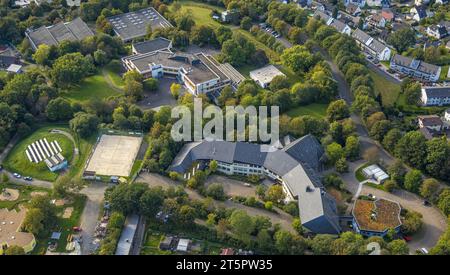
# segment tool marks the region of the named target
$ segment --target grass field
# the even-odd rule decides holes
[[[115,71],[115,70],[111,64],[107,65],[103,68],[103,69],[107,76],[114,85],[118,88],[123,89],[124,85],[124,82],[122,78],[119,74],[119,73]]]
[[[57,128],[60,129],[60,127],[47,126],[39,129],[19,142],[11,151],[8,155],[3,164],[4,164],[5,168],[11,172],[17,172],[24,176],[30,176],[34,178],[48,181],[52,181],[56,180],[59,174],[50,171],[44,162],[41,162],[37,164],[30,162],[27,157],[25,151],[28,145],[42,138],[46,138],[50,142],[54,140],[57,140],[62,149],[62,155],[71,163],[73,159],[74,147],[75,146],[71,140],[62,134],[49,133],[49,130]],[[63,130],[68,131],[67,127],[61,129]]]
[[[448,79],[447,74],[448,76],[449,66],[450,65],[445,65],[447,66],[442,66],[441,73],[439,79],[440,81],[444,81]]]
[[[192,1],[178,1],[181,5],[181,11],[184,12],[190,10],[194,20],[196,23],[196,25],[209,25],[215,27],[217,27],[221,25],[221,24],[213,19],[212,19],[211,15],[211,11],[215,9],[219,11],[220,12],[224,10],[224,9],[219,7],[202,3],[200,3]]]
[[[370,69],[370,74],[374,82],[374,86],[375,90],[376,93],[381,94],[382,102],[383,106],[387,107],[389,106],[393,106],[395,102],[397,102],[398,99],[401,91],[400,85],[394,83],[384,78],[374,71]]]
[[[82,83],[76,87],[68,91],[66,91],[64,97],[72,101],[77,101],[82,102],[87,101],[94,98],[101,99],[107,98],[111,96],[117,96],[121,94],[114,89],[111,88],[102,73],[100,73],[95,75],[88,77],[82,81]]]
[[[327,104],[315,103],[312,104],[304,106],[300,106],[290,110],[290,111],[286,112],[287,115],[293,118],[294,117],[302,116],[304,115],[308,115],[319,118],[325,118],[326,114],[326,110],[328,106]]]

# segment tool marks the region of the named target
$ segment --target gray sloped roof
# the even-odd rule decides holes
[[[430,74],[437,74],[437,71],[438,73],[440,67],[435,65],[431,64],[415,59],[397,54],[395,54],[391,61],[392,62],[393,62],[397,65],[405,67],[425,73]]]
[[[318,170],[320,166],[320,159],[324,153],[324,151],[322,147],[318,141],[313,135],[307,135],[294,141],[287,145],[283,150],[295,159],[301,162],[307,163],[312,169]]]
[[[292,142],[282,150],[278,150],[267,152],[262,151],[261,145],[242,142],[212,141],[205,141],[186,144],[174,160],[169,170],[171,170],[183,173],[197,160],[215,160],[227,163],[243,163],[252,164],[264,167],[281,177],[294,197],[298,199],[301,221],[307,228],[314,232],[335,233],[340,232],[337,216],[336,204],[333,199],[324,192],[319,176],[317,172],[320,166],[320,160],[324,152],[320,144],[315,137],[308,135]]]
[[[450,97],[450,87],[425,87],[427,88],[423,88],[428,98],[441,98]]]
[[[235,147],[234,158],[233,158],[235,162],[247,163],[250,164],[261,166],[263,166],[264,162],[266,158],[267,152],[261,152],[261,148],[260,145],[256,144],[246,143],[242,142],[238,142]]]

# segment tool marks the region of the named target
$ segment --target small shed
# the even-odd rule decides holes
[[[177,246],[177,251],[182,252],[187,252],[189,250],[189,246],[191,241],[188,239],[180,239]]]

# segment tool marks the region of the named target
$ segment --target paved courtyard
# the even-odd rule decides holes
[[[170,91],[170,87],[173,83],[177,83],[177,80],[173,78],[167,78],[165,77],[158,80],[159,82],[158,91],[148,92],[149,91],[144,92],[144,96],[142,100],[138,102],[139,106],[144,109],[153,109],[157,110],[163,106],[177,106],[177,101],[172,95]],[[183,85],[180,94],[181,96],[184,92],[184,88]]]

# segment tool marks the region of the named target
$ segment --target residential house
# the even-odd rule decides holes
[[[391,55],[391,50],[386,45],[370,36],[366,33],[361,30],[357,29],[352,33],[352,36],[356,41],[359,46],[371,55],[381,61],[389,60]]]
[[[361,8],[363,8],[366,4],[366,0],[344,0],[344,5],[347,6],[350,4],[353,4],[359,6]]]
[[[376,201],[360,199],[356,200],[352,211],[353,219],[353,226],[355,231],[360,234],[367,237],[375,236],[384,237],[390,229],[394,229],[398,233],[402,224],[400,216],[401,208],[397,202],[392,201],[382,198],[375,200]]]
[[[318,172],[323,169],[324,151],[318,140],[313,135],[307,135],[284,145],[281,149],[274,146],[240,142],[231,142],[218,140],[193,142],[185,145],[174,159],[169,170],[183,174],[185,178],[190,178],[193,167],[199,167],[204,163],[208,164],[212,160],[217,161],[219,172],[229,175],[240,175],[244,176],[255,175],[266,177],[275,183],[281,185],[286,196],[286,201],[297,201],[302,225],[307,229],[318,234],[339,234],[341,230],[335,201],[325,190],[320,180]]]
[[[382,14],[376,13],[369,16],[368,15],[367,21],[370,26],[377,28],[384,28],[386,24],[386,19],[381,15]]]
[[[18,64],[20,61],[17,57],[8,55],[4,55],[0,54],[0,69],[5,69],[5,70],[11,66],[11,65]]]
[[[427,13],[425,6],[414,6],[410,11],[412,17],[415,21],[419,22],[428,16]]]
[[[416,0],[414,1],[415,5],[419,6],[424,5],[425,5],[429,4],[430,0]]]
[[[450,108],[448,108],[447,110],[446,108],[444,115],[444,119],[446,122],[450,122]]]
[[[325,22],[325,24],[334,28],[339,32],[342,33],[349,35],[351,34],[351,28],[346,24],[342,22],[337,19],[333,18],[327,14],[321,11],[317,10],[316,10],[314,14],[314,17],[319,18]]]
[[[235,253],[234,249],[230,248],[223,248],[221,251],[220,255],[224,256],[225,254],[225,256],[228,255],[234,255]]]
[[[361,13],[361,8],[359,6],[352,3],[351,3],[346,6],[346,12],[353,16],[359,16]]]
[[[383,9],[381,13],[381,15],[386,21],[387,22],[392,22],[394,20],[395,16],[394,12],[390,9]]]
[[[427,140],[434,138],[432,137],[440,136],[445,127],[444,128],[444,123],[439,116],[435,115],[421,115],[423,116],[418,116],[418,123],[420,132],[421,132]]]
[[[312,3],[312,0],[295,0],[293,1],[299,5],[299,6],[303,8],[308,7],[310,7]]]
[[[450,103],[450,86],[446,86],[448,87],[423,87],[421,91],[421,100],[423,105],[426,106],[438,106],[449,105]]]
[[[313,2],[313,4],[316,8],[316,10],[318,10],[328,14],[331,15],[335,7],[334,5],[330,3],[326,0],[317,0]]]
[[[426,82],[434,82],[438,81],[441,71],[441,67],[419,60],[397,54],[395,54],[390,63],[390,67],[391,69],[400,73],[420,80]]]
[[[239,18],[239,11],[237,10],[226,10],[221,13],[221,21],[226,23],[233,22],[238,18]]]
[[[430,25],[432,26],[428,26],[426,30],[427,35],[431,36],[437,39],[441,39],[447,36],[448,34],[446,27],[442,25]]]
[[[356,28],[361,27],[362,29],[366,29],[368,25],[367,24],[361,17],[357,16],[353,16],[349,14],[339,11],[338,14],[337,19],[345,24],[349,25],[351,27]],[[360,27],[360,22],[362,19],[363,23]]]
[[[390,0],[367,0],[366,2],[369,7],[390,7],[391,5]]]

